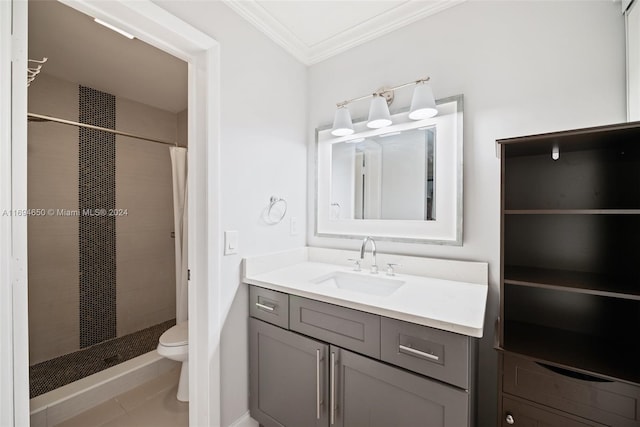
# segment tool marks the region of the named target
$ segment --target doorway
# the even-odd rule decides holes
[[[28,216],[29,336],[30,398],[47,394],[53,390],[155,350],[160,335],[176,323],[176,305],[186,306],[186,294],[177,299],[172,187],[170,146],[187,146],[187,63],[139,40],[126,37],[95,22],[92,18],[57,1],[34,1],[28,3],[29,33],[29,60],[41,65],[28,87],[28,208],[38,214]],[[119,134],[99,129],[95,126],[118,130]]]
[[[189,204],[190,242],[190,270],[199,280],[197,284],[192,283],[189,297],[190,321],[190,363],[196,375],[192,375],[190,415],[191,423],[197,425],[214,425],[219,417],[219,395],[210,379],[219,377],[219,360],[216,364],[215,351],[219,341],[220,319],[215,302],[219,293],[219,248],[213,243],[219,240],[217,201],[220,186],[215,172],[219,163],[217,151],[219,112],[218,67],[219,55],[217,42],[150,2],[102,2],[98,4],[81,1],[65,2],[85,14],[106,20],[130,31],[141,40],[189,62],[189,147],[190,176],[188,181],[189,191],[193,196]],[[16,218],[6,227],[7,222],[3,222],[3,237],[11,235],[10,239],[3,239],[2,253],[8,255],[11,272],[4,278],[12,285],[9,299],[2,301],[10,327],[2,329],[2,343],[12,342],[13,351],[0,373],[6,390],[12,389],[9,400],[2,399],[3,420],[11,419],[14,425],[28,425],[29,410],[28,395],[28,372],[27,271],[26,218]],[[2,102],[2,122],[10,124],[11,132],[10,148],[3,138],[3,153],[10,152],[11,172],[2,174],[12,191],[0,193],[2,206],[8,206],[15,210],[27,208],[26,191],[26,78],[14,73],[11,84],[12,96],[9,103]],[[9,38],[3,30],[2,41],[5,45],[9,39],[12,49],[2,51],[3,70],[8,62],[16,69],[26,69],[26,23],[27,19],[26,2],[15,1],[8,7],[3,7],[3,23],[7,14],[11,15],[13,35]]]

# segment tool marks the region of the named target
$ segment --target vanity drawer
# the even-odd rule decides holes
[[[526,401],[521,401],[515,398],[510,398],[504,397],[502,401],[503,405],[503,410],[500,427],[519,426],[530,426],[567,427],[607,427],[601,424],[572,416],[568,414],[553,410],[540,405],[531,404]]]
[[[381,322],[381,359],[392,364],[403,367],[407,369],[451,384],[466,389],[470,389],[469,368],[470,362],[469,337],[420,325],[382,317]]]
[[[511,394],[579,416],[605,424],[620,427],[640,427],[640,387],[624,383],[597,378],[569,370],[542,364],[535,361],[504,352],[503,357],[503,392]]]
[[[250,303],[249,310],[250,316],[286,329],[289,327],[289,295],[284,293],[254,286],[249,286]]]
[[[322,302],[291,295],[290,300],[290,329],[301,333],[371,357],[380,358],[380,316]]]

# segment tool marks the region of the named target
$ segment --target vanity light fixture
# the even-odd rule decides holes
[[[552,158],[555,162],[556,161],[559,159],[560,155],[559,151],[559,147],[557,143],[554,143],[552,147]]]
[[[345,136],[353,134],[354,132],[351,116],[349,111],[347,107],[343,105],[338,107],[335,113],[334,117],[334,121],[333,128],[331,132],[334,136]]]
[[[113,25],[98,18],[94,18],[94,21],[99,24],[112,30],[128,38],[129,39],[134,39],[135,37],[131,34]]]
[[[372,98],[369,111],[369,117],[367,123],[367,127],[375,129],[382,128],[391,125],[392,123],[388,106],[393,102],[395,90],[416,84],[413,95],[409,114],[409,118],[415,120],[421,120],[435,116],[438,112],[436,107],[434,95],[427,82],[431,79],[427,77],[390,88],[382,88],[371,94],[344,101],[337,104],[337,109],[334,116],[334,121],[331,134],[335,136],[346,136],[354,133],[353,126],[350,113],[347,107],[348,104],[365,99]]]
[[[433,117],[437,114],[437,110],[434,96],[431,87],[424,80],[416,85],[413,95],[410,109],[409,118],[415,120],[419,120]]]
[[[379,129],[391,125],[392,123],[388,106],[387,101],[385,97],[379,94],[374,94],[370,106],[367,127],[374,129]]]

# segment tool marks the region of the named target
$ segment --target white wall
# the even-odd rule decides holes
[[[379,242],[379,251],[459,259],[488,261],[490,265],[490,294],[484,336],[480,344],[479,426],[496,425],[497,364],[493,343],[499,296],[500,227],[499,208],[500,168],[495,149],[495,139],[500,138],[625,121],[625,83],[624,26],[619,4],[609,1],[571,2],[524,1],[469,1],[312,66],[309,71],[309,125],[307,131],[309,143],[309,215],[308,241],[310,245],[355,249],[360,246],[360,241],[313,237],[313,177],[314,127],[331,124],[335,102],[369,93],[379,87],[404,83],[427,75],[431,77],[436,99],[464,93],[464,245],[460,247]],[[392,109],[409,106],[411,89],[398,90]],[[365,117],[368,106],[367,101],[353,105],[352,117]]]
[[[306,115],[307,69],[221,2],[153,1],[161,7],[215,39],[220,44],[221,62],[221,126],[220,130],[221,150],[221,223],[223,230],[239,230],[239,253],[222,259],[223,300],[219,302],[225,318],[221,341],[221,369],[222,425],[227,426],[248,411],[248,339],[247,335],[248,301],[246,286],[240,284],[240,262],[243,257],[296,247],[304,246],[306,222]],[[260,218],[272,195],[284,198],[288,203],[287,215],[280,225],[267,226]],[[291,236],[289,230],[290,217],[297,217],[298,236]]]

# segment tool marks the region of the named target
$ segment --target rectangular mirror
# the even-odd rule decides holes
[[[380,129],[368,129],[364,120],[354,123],[355,134],[343,137],[332,136],[329,127],[316,130],[316,236],[358,238],[372,236],[378,239],[458,245],[462,245],[462,167],[463,137],[462,126],[463,96],[459,95],[437,101],[438,115],[432,118],[416,121],[409,119],[407,111],[392,114],[393,125]]]

